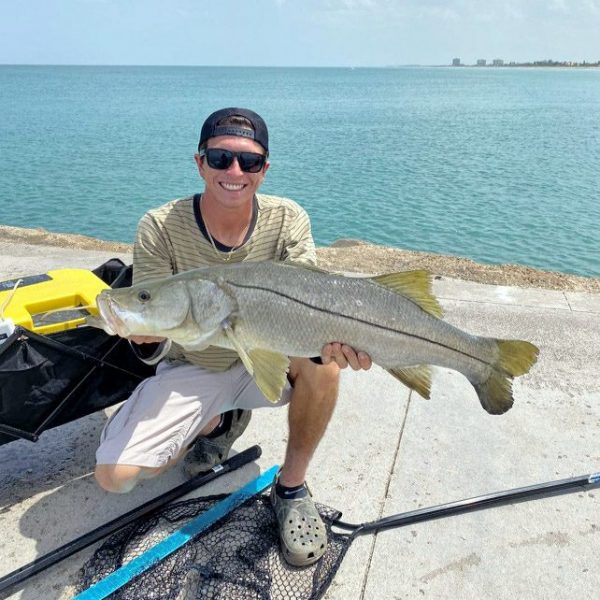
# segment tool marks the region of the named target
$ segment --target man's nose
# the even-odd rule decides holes
[[[240,166],[238,157],[234,156],[233,160],[231,164],[227,170],[227,172],[236,175],[243,174],[243,172]]]

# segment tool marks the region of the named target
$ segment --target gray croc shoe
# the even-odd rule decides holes
[[[190,477],[192,477],[207,471],[227,458],[232,445],[243,433],[249,424],[251,416],[251,410],[235,409],[232,413],[232,419],[231,424],[227,431],[215,438],[208,438],[204,436],[198,437],[184,458],[183,463],[184,472]]]
[[[319,560],[325,552],[327,545],[327,535],[325,526],[315,506],[310,491],[307,486],[308,494],[302,498],[290,499],[282,498],[277,494],[273,483],[270,499],[278,522],[281,550],[287,563],[296,567],[302,567],[310,565]]]

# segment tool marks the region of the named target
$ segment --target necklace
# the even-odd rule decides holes
[[[213,238],[205,222],[205,228],[208,235],[209,240],[213,248],[215,253],[218,258],[224,260],[225,262],[229,262],[233,256],[233,252],[239,248],[242,244],[237,245],[239,246],[232,246],[224,256],[224,253],[219,251],[217,248]]]
[[[216,255],[219,260],[224,260],[225,262],[229,262],[233,256],[233,252],[240,248],[244,242],[244,238],[242,238],[242,242],[240,244],[232,246],[229,251],[225,253],[218,250],[215,243],[214,239],[210,232],[208,225],[202,213],[201,201],[199,207],[199,208],[207,235],[210,242]],[[246,226],[241,231],[240,235],[244,233]]]

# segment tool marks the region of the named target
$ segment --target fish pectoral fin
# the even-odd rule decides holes
[[[431,367],[428,365],[421,365],[414,367],[388,369],[388,372],[395,377],[405,385],[415,391],[425,399],[430,399],[431,385]]]
[[[254,349],[248,352],[253,368],[252,374],[257,385],[261,391],[270,402],[274,403],[278,402],[280,398],[287,379],[287,374],[289,366],[289,358],[282,354],[266,350],[258,349]]]
[[[248,353],[237,337],[231,324],[228,320],[222,323],[222,328],[226,336],[231,343],[234,349],[238,354],[242,362],[250,375],[254,376],[254,367],[251,359]]]
[[[434,316],[439,317],[443,316],[443,311],[437,300],[431,291],[431,274],[424,270],[390,273],[369,278],[378,284],[404,296],[411,300],[426,312]]]

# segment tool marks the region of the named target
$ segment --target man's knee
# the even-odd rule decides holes
[[[105,490],[114,493],[126,493],[132,490],[138,481],[143,475],[143,471],[159,471],[159,469],[144,469],[140,467],[132,465],[121,465],[99,464],[95,470],[95,478],[99,485]]]

